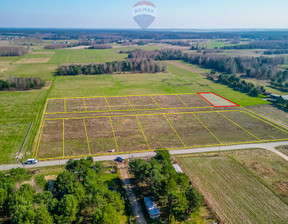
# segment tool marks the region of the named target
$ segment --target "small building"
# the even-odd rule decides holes
[[[145,199],[144,197],[144,202],[147,210],[149,214],[149,216],[151,219],[155,219],[159,217],[160,217],[160,211],[157,206],[151,199],[150,197],[146,197]]]
[[[172,165],[177,173],[183,173],[183,171],[179,165],[177,164],[172,164]]]

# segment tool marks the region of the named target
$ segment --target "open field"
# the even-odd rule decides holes
[[[204,195],[209,204],[222,220],[226,223],[240,224],[245,223],[264,223],[274,224],[287,223],[288,215],[288,206],[275,195],[252,174],[246,169],[234,160],[224,156],[218,157],[209,156],[191,157],[183,157],[179,156],[178,158],[184,169],[191,179],[193,183]]]
[[[209,146],[274,141],[288,139],[288,131],[282,126],[249,113],[242,108],[219,96],[209,93],[211,104],[204,100],[202,94],[143,95],[134,96],[73,98],[55,99],[48,99],[43,116],[43,123],[40,127],[36,145],[34,149],[34,156],[41,159],[65,158],[92,155],[109,154],[108,151],[114,149],[114,153],[137,152],[159,149],[180,149]],[[90,111],[95,109],[99,111]]]

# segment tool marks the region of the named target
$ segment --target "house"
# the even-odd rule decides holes
[[[147,210],[149,214],[149,216],[151,219],[155,219],[159,217],[160,217],[160,211],[157,206],[151,199],[150,197],[146,197],[145,199],[144,197],[144,202]]]

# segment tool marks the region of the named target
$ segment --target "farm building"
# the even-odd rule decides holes
[[[183,173],[183,171],[179,165],[177,164],[172,164],[172,165],[177,173]]]
[[[146,207],[149,214],[149,216],[151,219],[155,219],[159,217],[160,215],[160,211],[157,206],[151,199],[150,197],[146,197],[145,199],[144,197],[144,202]]]

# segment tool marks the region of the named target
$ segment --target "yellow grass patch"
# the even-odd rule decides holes
[[[15,62],[15,64],[28,64],[41,63],[45,63],[50,62],[48,61],[52,58],[23,58]]]

